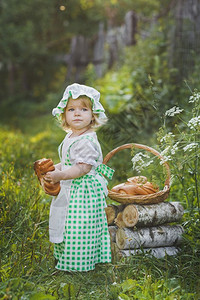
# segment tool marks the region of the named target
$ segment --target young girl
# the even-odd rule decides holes
[[[53,198],[50,210],[49,226],[50,242],[55,243],[54,252],[54,256],[58,261],[56,268],[60,270],[71,271],[86,271],[93,270],[96,263],[105,263],[111,261],[110,239],[105,212],[105,197],[107,194],[107,181],[103,175],[111,179],[114,171],[102,163],[102,152],[94,128],[102,124],[102,120],[106,118],[103,107],[99,101],[100,97],[100,93],[93,88],[75,83],[67,87],[61,100],[57,107],[53,109],[53,115],[58,117],[62,122],[63,127],[68,133],[59,147],[59,153],[61,162],[55,166],[55,171],[46,173],[45,179],[53,184],[60,181],[61,189],[57,197]]]

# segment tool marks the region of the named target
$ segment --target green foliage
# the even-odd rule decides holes
[[[144,0],[137,0],[133,2],[134,1],[128,0],[98,0],[94,1],[96,5],[96,10],[97,8],[101,12],[104,17],[107,17],[112,24],[113,25],[121,25],[124,19],[126,12],[132,10],[136,12],[141,17],[150,17],[157,12],[160,8],[160,4],[158,0],[150,0],[152,1]],[[81,2],[85,2],[85,0],[84,1]]]
[[[5,128],[1,128],[0,135],[1,154],[0,167],[0,174],[2,185],[0,189],[1,229],[1,251],[0,272],[1,276],[0,295],[2,299],[12,298],[17,299],[118,299],[147,299],[158,298],[160,294],[163,299],[197,299],[200,292],[198,288],[199,248],[199,214],[190,217],[189,212],[184,218],[185,236],[180,255],[176,257],[168,257],[163,260],[158,260],[151,257],[141,255],[113,260],[112,264],[101,265],[97,266],[95,271],[84,273],[71,274],[54,270],[53,248],[48,242],[48,214],[50,202],[50,198],[43,193],[36,178],[33,173],[32,162],[37,159],[44,156],[58,159],[55,150],[61,138],[60,128],[53,129],[49,124],[52,120],[43,118],[42,129],[37,117],[37,123],[29,118],[29,128],[36,127],[24,135],[18,131],[11,131]],[[124,159],[124,155],[117,158],[117,162],[120,166]],[[122,174],[118,174],[119,181]]]
[[[96,80],[93,67],[89,65],[86,73],[87,83],[101,90],[102,100],[110,120],[107,125],[98,132],[104,155],[116,146],[125,143],[138,142],[158,148],[155,138],[155,133],[165,119],[164,127],[159,131],[159,140],[166,136],[161,151],[169,146],[171,150],[179,140],[180,144],[178,152],[171,156],[170,166],[174,179],[169,200],[181,201],[186,209],[183,221],[185,231],[183,243],[177,256],[158,260],[145,254],[141,254],[127,258],[117,258],[114,252],[112,264],[98,265],[94,271],[83,273],[70,273],[54,270],[53,248],[48,239],[48,215],[51,198],[43,193],[33,172],[32,163],[41,157],[50,157],[57,163],[57,147],[65,134],[52,122],[51,111],[60,98],[60,92],[56,94],[65,78],[66,68],[51,62],[55,53],[68,51],[69,42],[73,34],[81,33],[85,35],[93,34],[97,27],[98,22],[110,16],[114,24],[120,24],[127,7],[133,9],[142,17],[149,17],[168,5],[168,1],[134,1],[129,0],[89,1],[82,0],[68,1],[22,1],[1,1],[0,11],[1,15],[0,32],[2,39],[1,62],[3,62],[0,75],[2,84],[1,97],[5,99],[1,111],[1,122],[8,125],[0,127],[0,208],[1,212],[0,221],[1,244],[0,253],[0,299],[145,299],[199,299],[200,295],[199,266],[200,262],[199,255],[200,251],[199,236],[200,222],[197,208],[199,204],[198,196],[199,168],[199,147],[184,152],[183,148],[192,143],[199,143],[199,130],[188,128],[188,123],[191,119],[199,116],[197,105],[190,114],[194,114],[187,118],[187,112],[193,103],[186,103],[189,92],[184,83],[177,86],[175,80],[178,70],[168,68],[168,56],[167,31],[163,19],[150,33],[150,37],[143,39],[138,38],[137,45],[126,49],[116,66],[101,79]],[[129,176],[133,175],[131,156],[137,154],[126,151],[118,154],[108,163],[116,169],[114,182],[121,182]],[[153,181],[158,179],[162,182],[165,175],[160,164],[154,160],[147,171]],[[164,112],[175,105],[180,105],[184,110],[182,119],[163,117]],[[194,73],[189,76],[187,82],[191,87],[199,89],[199,62],[196,58]],[[15,95],[10,97],[13,73]],[[29,103],[31,98],[44,100],[40,103]],[[172,131],[175,137],[165,135]],[[24,84],[26,88],[22,91]]]
[[[151,143],[154,138],[154,132],[161,126],[161,116],[171,103],[176,103],[177,99],[175,95],[176,86],[170,83],[175,71],[168,68],[167,53],[167,44],[165,28],[158,25],[152,29],[150,37],[143,39],[138,37],[136,45],[127,48],[123,56],[123,60],[112,70],[106,73],[104,77],[96,81],[95,85],[101,92],[101,98],[104,105],[109,113],[109,121],[105,130],[106,134],[112,141],[115,146],[125,143],[132,142],[137,142],[146,144]],[[176,96],[179,97],[177,92]]]
[[[0,79],[2,84],[2,88],[0,92],[0,96],[2,103],[9,99],[12,102],[16,101],[19,102],[23,101],[40,100],[44,97],[49,89],[53,90],[51,83],[53,76],[60,67],[59,63],[55,61],[55,54],[59,51],[66,51],[66,43],[59,42],[68,39],[64,36],[65,28],[63,24],[64,20],[61,15],[61,11],[57,5],[57,1],[32,1],[23,0],[19,2],[14,0],[3,1],[0,7],[0,25],[1,47],[0,54],[1,62]]]
[[[180,192],[180,185],[182,192],[181,198],[185,198],[186,202],[186,207],[191,211],[196,208],[200,211],[199,187],[198,183],[200,179],[199,165],[200,149],[200,117],[199,113],[200,109],[200,93],[194,91],[193,95],[189,98],[190,110],[185,111],[175,106],[167,111],[164,116],[164,123],[158,134],[158,141],[160,142],[162,149],[162,153],[165,158],[165,160],[170,162],[171,169],[175,186],[174,194],[177,194],[177,187]],[[168,118],[172,118],[176,119],[175,127],[170,132],[166,122]],[[178,180],[179,184],[176,184]]]
[[[132,97],[133,92],[132,89],[132,81],[130,77],[130,71],[128,67],[129,66],[124,66],[124,67],[120,69],[120,72],[114,71],[107,72],[104,78],[98,80],[97,83],[97,88],[99,87],[101,90],[101,100],[103,104],[107,108],[110,113],[114,113],[118,112],[119,113],[122,111],[123,107]]]
[[[60,299],[73,300],[77,299],[78,293],[79,291],[77,292],[74,285],[70,283],[62,282],[57,287],[57,289],[52,289],[48,287],[46,288],[41,285],[38,285],[29,280],[27,280],[19,278],[13,278],[1,285],[0,295],[1,299],[19,299],[42,300],[55,300]]]
[[[15,0],[2,0],[0,6],[0,30],[1,42],[0,59],[1,63],[0,70],[0,80],[2,84],[0,95],[1,102],[5,102],[9,99],[10,102],[33,101],[41,101],[46,98],[47,93],[55,91],[55,80],[61,85],[66,79],[67,70],[65,64],[61,63],[57,60],[59,54],[64,54],[69,53],[71,40],[73,36],[81,35],[90,37],[94,37],[98,30],[99,22],[103,22],[106,26],[109,22],[113,25],[121,25],[127,11],[134,10],[141,19],[151,17],[166,6],[167,2],[161,5],[159,0],[148,1],[144,0],[130,1],[132,0],[108,0],[104,1],[100,0],[80,0],[58,1],[54,0],[50,2],[46,0],[41,2],[40,0],[32,1],[23,0],[19,3]],[[57,75],[63,67],[65,71],[64,75],[58,79]]]
[[[175,283],[174,286],[172,282],[167,284],[164,279],[153,281],[151,275],[146,275],[143,279],[139,281],[131,279],[127,279],[120,284],[112,286],[111,289],[111,294],[109,298],[112,300],[117,299],[124,300],[141,299],[146,300],[157,299],[172,300],[178,297],[182,296],[181,299],[191,299],[194,297],[194,293],[189,293],[180,290],[181,288],[179,284]]]
[[[15,134],[1,129],[0,135],[1,143],[1,154],[2,158],[0,164],[1,176],[0,174],[2,185],[0,191],[0,204],[2,213],[1,218],[1,258],[2,256],[0,272],[2,280],[8,279],[13,272],[25,274],[34,272],[32,268],[34,261],[42,265],[45,259],[41,253],[50,247],[43,238],[46,236],[47,227],[47,223],[43,216],[47,216],[45,209],[50,200],[46,197],[42,198],[43,194],[38,187],[38,183],[33,173],[32,162],[37,159],[34,153],[34,146],[30,147],[30,142],[28,143],[25,137],[16,132]],[[41,243],[37,245],[37,241],[41,238]]]

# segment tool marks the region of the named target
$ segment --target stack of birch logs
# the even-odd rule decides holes
[[[148,253],[158,258],[162,258],[166,255],[175,255],[179,252],[177,247],[181,242],[183,231],[183,227],[175,222],[181,221],[184,211],[183,206],[178,202],[162,202],[155,204],[144,204],[146,205],[136,204],[109,205],[105,208],[106,212],[111,240],[116,249],[117,248],[120,255],[125,256],[133,255],[139,253]]]

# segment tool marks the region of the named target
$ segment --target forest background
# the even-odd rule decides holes
[[[137,0],[133,1],[129,0],[42,0],[1,0],[0,5],[0,141],[0,175],[1,179],[0,196],[1,217],[0,299],[199,299],[200,293],[199,275],[200,249],[199,194],[200,118],[199,114],[200,84],[199,76],[200,58],[200,0]],[[114,148],[125,143],[141,143],[152,147],[162,153],[170,165],[172,176],[171,192],[168,201],[180,201],[184,207],[185,213],[182,222],[185,231],[180,251],[176,257],[169,257],[159,260],[144,254],[120,259],[114,256],[110,266],[98,266],[95,271],[84,274],[70,274],[59,272],[54,269],[53,250],[48,241],[48,214],[51,198],[42,192],[34,175],[32,166],[34,161],[42,157],[50,157],[58,163],[57,147],[65,135],[51,115],[52,110],[58,102],[66,86],[76,81],[95,87],[101,92],[101,100],[106,110],[109,120],[107,124],[97,132],[105,155]],[[116,170],[114,178],[109,186],[122,181],[129,175],[133,173],[130,153],[123,153],[108,163]],[[142,160],[138,162],[145,172],[162,186],[164,176],[161,165],[154,160],[150,165]],[[107,203],[113,203],[109,198]]]

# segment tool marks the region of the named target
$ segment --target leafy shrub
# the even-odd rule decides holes
[[[170,162],[174,183],[174,187],[173,193],[180,195],[181,200],[185,199],[187,208],[192,212],[196,207],[200,212],[199,188],[198,183],[200,179],[199,165],[200,149],[200,117],[199,113],[200,107],[200,93],[195,90],[191,97],[190,95],[189,102],[191,109],[185,111],[176,106],[166,111],[164,118],[164,124],[160,129],[158,135],[158,140],[163,150],[162,153],[164,156],[166,161]],[[175,117],[177,117],[176,122],[172,131],[168,130],[166,119]],[[178,192],[177,189],[182,191],[181,196]]]

